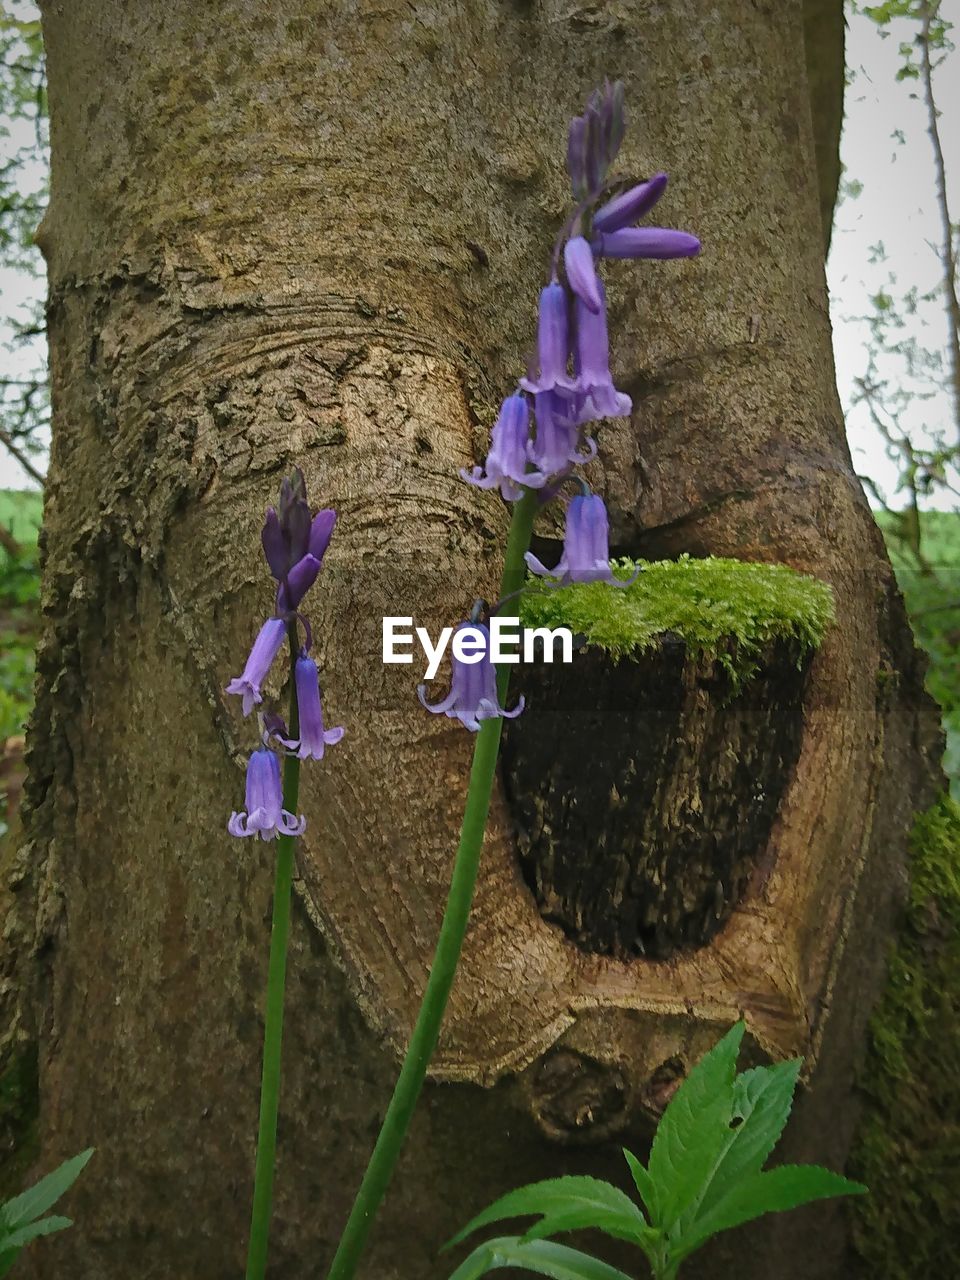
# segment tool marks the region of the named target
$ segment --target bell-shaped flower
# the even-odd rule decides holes
[[[498,486],[504,499],[513,502],[522,496],[522,486],[540,488],[544,482],[543,478],[527,471],[527,447],[529,439],[529,408],[526,398],[518,393],[504,399],[497,421],[492,430],[491,446],[483,468],[475,467],[470,472],[461,468],[460,475],[465,481],[485,490]]]
[[[318,668],[306,654],[301,654],[295,664],[294,676],[297,699],[300,738],[293,741],[278,733],[278,740],[301,759],[322,760],[325,747],[338,743],[344,735],[344,727],[328,729],[324,726]]]
[[[252,647],[242,674],[230,681],[225,690],[229,694],[241,695],[243,715],[248,715],[255,705],[262,702],[261,688],[282,645],[286,634],[286,624],[282,618],[272,617],[264,623]]]
[[[602,289],[595,267],[593,250],[583,235],[569,239],[564,247],[564,262],[568,281],[577,298],[593,312],[599,312],[603,306]]]
[[[667,186],[668,176],[665,172],[659,172],[649,179],[636,185],[607,202],[592,216],[592,227],[594,232],[606,234],[630,226],[652,209],[662,196]]]
[[[525,560],[532,574],[557,579],[554,585],[563,586],[575,583],[602,581],[618,587],[629,586],[635,579],[636,575],[628,580],[617,579],[612,572],[609,561],[609,525],[605,504],[599,496],[590,493],[570,499],[567,510],[562,557],[554,569],[548,569],[530,552],[526,553]]]
[[[574,391],[574,381],[567,371],[570,349],[568,317],[569,301],[566,289],[555,279],[541,291],[538,320],[538,351],[539,373],[536,379],[522,378],[519,383],[523,389],[533,394],[558,389]]]
[[[466,630],[475,633],[474,662],[461,661],[453,652],[451,689],[447,697],[433,705],[426,701],[424,685],[418,686],[418,697],[425,709],[436,714],[444,714],[449,718],[457,718],[469,731],[479,731],[481,721],[501,716],[511,719],[519,715],[525,703],[522,696],[512,712],[500,707],[496,681],[496,670],[490,658],[490,639],[488,627],[478,623],[463,622],[455,631],[454,639]]]
[[[632,412],[632,402],[629,396],[614,387],[609,367],[609,344],[604,290],[600,285],[603,304],[596,314],[578,298],[575,305],[576,320],[575,365],[578,389],[583,398],[579,421],[585,422],[601,418],[627,416]]]
[[[589,462],[596,454],[597,448],[593,439],[583,439],[580,427],[583,397],[576,396],[566,397],[554,392],[542,392],[535,396],[535,413],[536,429],[534,439],[528,444],[527,453],[530,461],[536,468],[541,478],[541,485],[570,470],[573,465]]]
[[[596,236],[593,241],[594,250],[602,257],[620,259],[648,259],[665,260],[695,256],[701,251],[701,243],[697,237],[682,231],[652,227],[627,227]]]
[[[279,586],[277,594],[277,606],[279,611],[292,611],[297,609],[304,596],[317,577],[321,566],[321,560],[308,551],[291,569]]]
[[[280,835],[299,836],[305,831],[306,821],[304,817],[298,817],[283,808],[281,773],[277,755],[262,746],[250,756],[246,776],[246,811],[232,813],[227,826],[229,833],[237,837],[259,836],[265,841]]]

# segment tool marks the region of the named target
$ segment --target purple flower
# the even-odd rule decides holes
[[[593,439],[583,439],[580,424],[583,402],[583,397],[575,396],[566,397],[556,392],[546,391],[535,395],[536,434],[527,447],[527,455],[540,474],[540,485],[569,470],[572,465],[586,463],[594,457],[597,450]]]
[[[319,760],[323,758],[325,747],[335,744],[341,740],[345,731],[342,726],[327,730],[324,726],[317,665],[305,654],[301,654],[295,665],[295,678],[300,736],[299,740],[290,740],[278,732],[276,736],[285,747],[296,752],[299,758]]]
[[[306,821],[304,817],[298,818],[283,808],[280,767],[276,754],[261,747],[252,754],[248,763],[246,777],[246,812],[233,812],[227,825],[229,833],[237,837],[259,836],[264,840],[270,840],[278,835],[299,836],[305,831]]]
[[[617,154],[625,133],[624,88],[622,82],[618,81],[612,85],[606,81],[603,88],[591,94],[582,116],[575,117],[571,122],[568,141],[567,164],[575,197],[580,201],[586,196],[600,190],[609,167]]]
[[[333,509],[322,509],[312,518],[308,542],[309,553],[321,562],[329,545],[337,518],[337,512]]]
[[[596,252],[603,257],[625,259],[656,259],[663,260],[696,256],[700,252],[701,244],[697,237],[685,232],[669,229],[649,227],[630,227],[601,234],[593,242]]]
[[[640,183],[615,197],[604,205],[592,216],[592,227],[595,232],[604,234],[616,231],[637,221],[654,207],[664,193],[668,180],[668,175],[660,171],[648,180]]]
[[[570,349],[568,319],[568,295],[563,286],[555,279],[541,291],[538,322],[538,346],[539,374],[536,379],[522,378],[519,383],[523,389],[533,394],[560,388],[572,391],[575,385],[567,370]]]
[[[632,412],[632,402],[629,396],[620,392],[614,387],[609,367],[609,347],[606,312],[605,294],[601,283],[600,287],[602,306],[596,314],[578,298],[575,305],[576,321],[575,365],[578,389],[583,397],[579,418],[580,423],[600,418],[626,416]]]
[[[454,651],[450,694],[436,705],[427,703],[423,685],[418,686],[418,696],[423,706],[429,711],[436,714],[444,713],[448,718],[457,718],[469,731],[479,731],[481,721],[501,716],[512,719],[520,714],[524,705],[523,696],[511,712],[500,707],[496,684],[496,671],[489,657],[490,641],[488,628],[482,624],[463,622],[455,630],[454,639],[465,630],[475,633],[478,649],[475,662],[470,663],[458,660]]]
[[[321,566],[320,559],[308,552],[291,569],[279,586],[277,594],[277,606],[280,611],[296,610],[304,596],[317,577]]]
[[[525,558],[528,567],[534,574],[558,579],[557,586],[596,581],[601,581],[621,587],[630,585],[637,575],[626,581],[618,579],[612,573],[609,562],[609,529],[607,513],[603,500],[597,495],[588,494],[571,498],[567,510],[563,551],[560,561],[554,569],[548,570],[532,553],[527,552]]]
[[[460,475],[465,481],[487,490],[498,485],[505,500],[514,501],[522,496],[522,485],[538,489],[544,482],[543,477],[527,472],[527,448],[529,437],[529,410],[526,398],[518,393],[504,399],[496,424],[492,431],[492,442],[484,467],[474,467],[471,472],[461,468]]]
[[[588,242],[582,235],[569,239],[564,248],[564,260],[568,282],[576,295],[592,312],[599,312],[602,308],[602,295],[600,282],[596,273],[593,252]]]
[[[272,617],[264,623],[251,649],[242,675],[231,680],[224,691],[243,697],[242,709],[245,716],[249,714],[254,705],[262,701],[261,687],[283,643],[286,632],[286,623],[280,618]]]
[[[282,481],[279,509],[268,508],[261,536],[264,552],[272,575],[281,585],[278,595],[278,608],[294,611],[315,579],[330,541],[337,516],[333,509],[323,509],[311,518],[303,475],[299,469],[295,469],[293,477]]]

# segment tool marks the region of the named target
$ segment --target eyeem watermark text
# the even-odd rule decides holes
[[[425,627],[413,627],[413,618],[408,616],[384,616],[382,622],[382,655],[384,664],[412,664],[414,640],[418,641],[426,660],[425,680],[432,680],[437,673],[445,652],[453,636],[452,652],[457,661],[470,665],[483,661],[488,647],[487,637],[483,628],[468,624],[457,629],[444,627],[435,644]],[[489,657],[495,664],[509,664],[543,662],[552,663],[559,645],[560,662],[571,663],[573,654],[573,635],[569,628],[521,628],[519,618],[494,615],[489,622]]]

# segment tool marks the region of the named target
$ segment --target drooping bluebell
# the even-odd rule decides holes
[[[481,623],[463,622],[456,629],[453,637],[467,629],[474,630],[483,641],[484,647],[478,660],[472,663],[461,661],[453,653],[451,687],[448,696],[436,704],[426,702],[425,685],[418,686],[418,696],[423,706],[430,712],[458,719],[469,731],[479,731],[481,721],[500,716],[511,719],[519,715],[525,706],[523,696],[513,710],[508,711],[500,706],[496,684],[496,671],[490,657],[490,642],[489,629]]]
[[[272,617],[264,623],[253,644],[244,669],[240,676],[232,679],[224,691],[241,697],[243,714],[248,715],[255,705],[262,702],[261,688],[283,643],[288,628],[282,618]]]
[[[230,834],[237,837],[259,836],[262,840],[270,840],[279,835],[296,836],[302,835],[306,825],[305,817],[298,817],[283,808],[281,775],[278,757],[264,746],[252,753],[248,763],[246,777],[246,811],[231,814],[227,827]]]

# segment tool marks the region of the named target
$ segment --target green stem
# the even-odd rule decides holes
[[[246,1273],[246,1280],[263,1280],[266,1272],[275,1165],[276,1138],[281,1072],[281,1054],[286,966],[289,932],[291,895],[296,837],[280,836],[277,840],[277,848],[267,992],[259,1124],[252,1213]],[[298,805],[300,770],[300,759],[288,754],[283,766],[283,807],[295,815]],[[289,730],[291,738],[296,738],[299,732],[297,700],[292,671],[299,650],[295,630],[291,634],[291,684]]]
[[[499,717],[483,721],[477,735],[460,837],[446,907],[423,1000],[390,1104],[328,1275],[328,1280],[349,1280],[353,1276],[375,1216],[390,1181],[435,1048],[458,962],[469,917],[496,768],[503,720]],[[513,508],[501,584],[501,597],[519,588],[525,576],[524,554],[528,547],[537,506],[537,496],[528,490]],[[498,691],[503,706],[509,682],[509,666],[502,666],[498,672]]]

